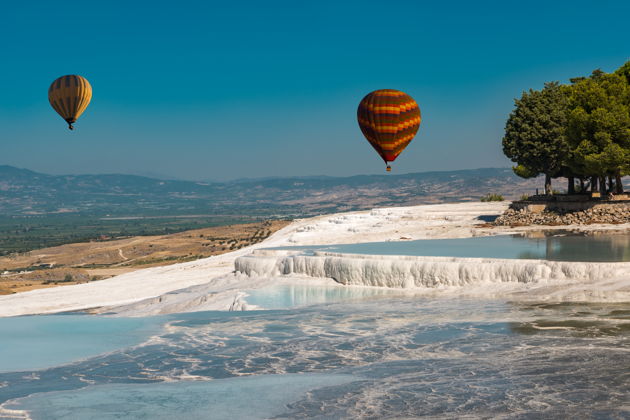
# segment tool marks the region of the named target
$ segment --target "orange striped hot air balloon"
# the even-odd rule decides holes
[[[84,77],[76,75],[67,75],[57,78],[51,85],[48,92],[48,96],[50,104],[55,110],[68,124],[70,130],[73,130],[73,124],[85,110],[90,102],[92,95],[92,89],[90,84]]]
[[[357,112],[358,122],[361,130],[368,141],[386,163],[388,172],[392,170],[388,162],[393,162],[411,141],[418,131],[421,121],[421,116],[419,106],[412,97],[400,91],[391,89],[384,89],[374,91],[365,96],[359,105]]]

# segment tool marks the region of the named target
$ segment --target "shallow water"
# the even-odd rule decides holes
[[[241,418],[391,418],[427,416],[452,417],[602,417],[623,418],[630,415],[630,305],[564,304],[527,305],[452,299],[431,300],[372,296],[341,303],[325,303],[298,309],[243,312],[201,312],[146,319],[164,325],[151,338],[135,346],[122,344],[118,350],[70,363],[39,370],[30,369],[0,373],[0,401],[15,400],[4,408],[30,410],[33,419],[192,418]],[[143,335],[123,324],[111,324],[120,327],[118,334],[135,341]],[[30,323],[49,323],[48,317],[31,317]],[[68,347],[83,339],[77,335],[66,339]]]
[[[27,398],[21,403],[28,406],[31,418],[49,418],[54,413],[52,418],[75,419],[122,419],[138,418],[171,420],[176,418],[197,419],[226,418],[237,419],[251,419],[270,418],[282,413],[284,406],[311,389],[338,385],[353,381],[353,377],[348,375],[305,374],[295,375],[259,375],[213,381],[164,382],[142,385],[129,385],[117,384],[93,386],[77,391],[57,392],[45,394],[38,394]]]
[[[346,286],[338,285],[312,285],[290,284],[280,284],[256,289],[248,290],[245,299],[248,304],[254,305],[263,309],[283,309],[322,304],[329,304],[341,302],[375,299],[400,295],[400,291],[383,288]]]
[[[118,318],[90,317],[82,315],[43,315],[8,318],[0,318],[0,372],[34,369],[40,369],[103,353],[142,342],[161,328],[160,318]]]
[[[547,236],[543,232],[526,235],[505,235],[451,239],[441,239],[363,243],[319,246],[285,247],[281,249],[301,249],[307,251],[325,251],[354,254],[383,255],[435,256],[446,256],[470,258],[533,259],[543,259],[557,261],[620,262],[630,261],[630,234],[603,234],[588,236],[562,232]]]

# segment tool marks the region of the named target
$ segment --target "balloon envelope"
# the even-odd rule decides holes
[[[400,91],[391,89],[382,89],[370,93],[363,98],[359,105],[357,112],[358,122],[362,132],[368,141],[386,163],[394,161],[415,136],[421,123],[421,116],[419,106],[412,97]]]
[[[72,125],[85,110],[90,102],[92,95],[92,89],[90,84],[84,77],[76,75],[67,75],[57,78],[51,85],[48,92],[48,96],[50,104],[61,117],[69,124],[69,128],[72,129]]]

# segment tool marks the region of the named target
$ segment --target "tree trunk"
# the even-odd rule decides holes
[[[615,191],[614,180],[613,176],[611,175],[609,175],[608,178],[609,189],[608,190],[609,193],[613,193]]]
[[[549,174],[545,174],[545,193],[546,195],[550,195],[552,194],[551,181],[551,177]]]
[[[617,171],[616,175],[615,173],[616,185],[616,193],[621,194],[624,192],[623,184],[622,182],[622,178],[619,171]]]
[[[591,177],[591,192],[599,192],[598,185],[598,179],[596,176],[592,176],[594,177]]]
[[[600,194],[602,195],[602,199],[603,198],[607,191],[606,180],[606,176],[600,176],[599,179]]]
[[[581,178],[579,179],[580,183],[580,193],[583,194],[586,192],[585,189],[585,183],[584,178]]]
[[[570,176],[569,178],[568,176],[568,186],[567,193],[570,194],[575,194],[575,181],[574,177]]]

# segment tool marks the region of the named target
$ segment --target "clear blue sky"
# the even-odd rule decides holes
[[[363,138],[356,122],[356,105],[365,94],[381,87],[406,91],[419,102],[424,120],[416,138],[394,164],[394,173],[509,165],[499,147],[504,124],[515,97],[528,88],[540,88],[544,82],[588,74],[595,68],[611,71],[630,58],[629,1],[492,1],[286,1],[210,2],[116,1],[6,2],[0,15],[0,35],[3,40],[0,67],[0,163],[51,173],[123,173],[150,174],[187,179],[216,180],[250,177],[328,174],[336,176],[384,172],[382,161]],[[47,103],[47,87],[57,76],[80,73],[91,82],[95,96],[73,133]]]

